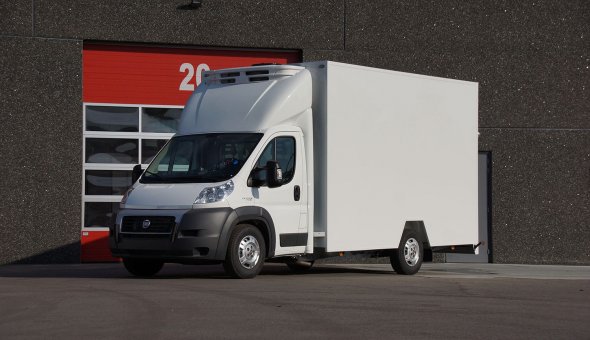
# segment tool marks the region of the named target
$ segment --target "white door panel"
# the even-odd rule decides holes
[[[285,133],[273,136],[258,159],[258,167],[264,166],[268,160],[277,160],[283,172],[283,178],[288,182],[277,188],[271,188],[264,186],[252,189],[257,204],[267,210],[273,219],[276,236],[275,255],[283,255],[304,252],[306,243],[302,241],[302,234],[307,232],[307,225],[302,226],[300,221],[303,213],[301,196],[297,201],[295,195],[298,186],[300,191],[303,183],[302,159],[300,155],[301,133]]]

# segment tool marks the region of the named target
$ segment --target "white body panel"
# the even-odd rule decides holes
[[[305,63],[314,80],[315,175],[316,205],[315,232],[326,232],[326,248],[328,252],[396,248],[406,221],[424,221],[431,246],[477,244],[477,138],[478,86],[474,83],[403,73],[331,62]]]

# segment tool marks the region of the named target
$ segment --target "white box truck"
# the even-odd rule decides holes
[[[189,99],[181,117],[178,132],[162,149],[143,173],[139,165],[134,168],[134,184],[122,199],[115,225],[110,234],[110,247],[114,256],[121,257],[129,273],[141,276],[155,275],[165,263],[223,263],[227,274],[239,278],[251,278],[259,273],[265,261],[286,262],[293,270],[306,270],[317,258],[354,254],[390,257],[393,268],[399,274],[415,274],[432,251],[473,253],[478,242],[477,222],[478,88],[476,83],[384,70],[326,61],[287,65],[262,65],[205,72],[202,83]]]

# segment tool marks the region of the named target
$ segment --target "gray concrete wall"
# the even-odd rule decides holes
[[[97,1],[89,0],[17,0],[0,2],[0,84],[1,154],[5,161],[1,163],[3,204],[0,210],[0,263],[19,261],[48,262],[78,261],[81,200],[81,50],[84,40],[208,46],[302,49],[304,60],[327,59],[411,72],[480,82],[480,150],[492,152],[492,236],[494,261],[504,263],[590,264],[590,124],[589,99],[590,59],[588,35],[590,31],[590,3],[586,1],[384,1],[265,1],[205,0],[202,7],[195,11],[178,10],[190,0]]]
[[[82,157],[81,53],[82,45],[81,41],[8,37],[0,37],[0,99],[0,153],[2,160],[0,164],[2,203],[0,209],[0,263],[19,261],[28,262],[68,262],[79,261]]]

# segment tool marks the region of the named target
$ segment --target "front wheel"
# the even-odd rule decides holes
[[[407,231],[403,233],[398,249],[393,249],[393,253],[390,258],[391,264],[396,273],[404,275],[412,275],[418,273],[423,261],[423,245],[413,231]]]
[[[224,262],[224,268],[227,274],[233,277],[242,279],[253,278],[260,272],[263,266],[266,254],[265,241],[260,231],[254,225],[238,225],[230,237],[225,261]]]
[[[135,276],[144,277],[149,277],[154,275],[158,273],[162,268],[164,264],[162,261],[156,260],[146,259],[128,258],[124,258],[123,263],[128,272]]]

